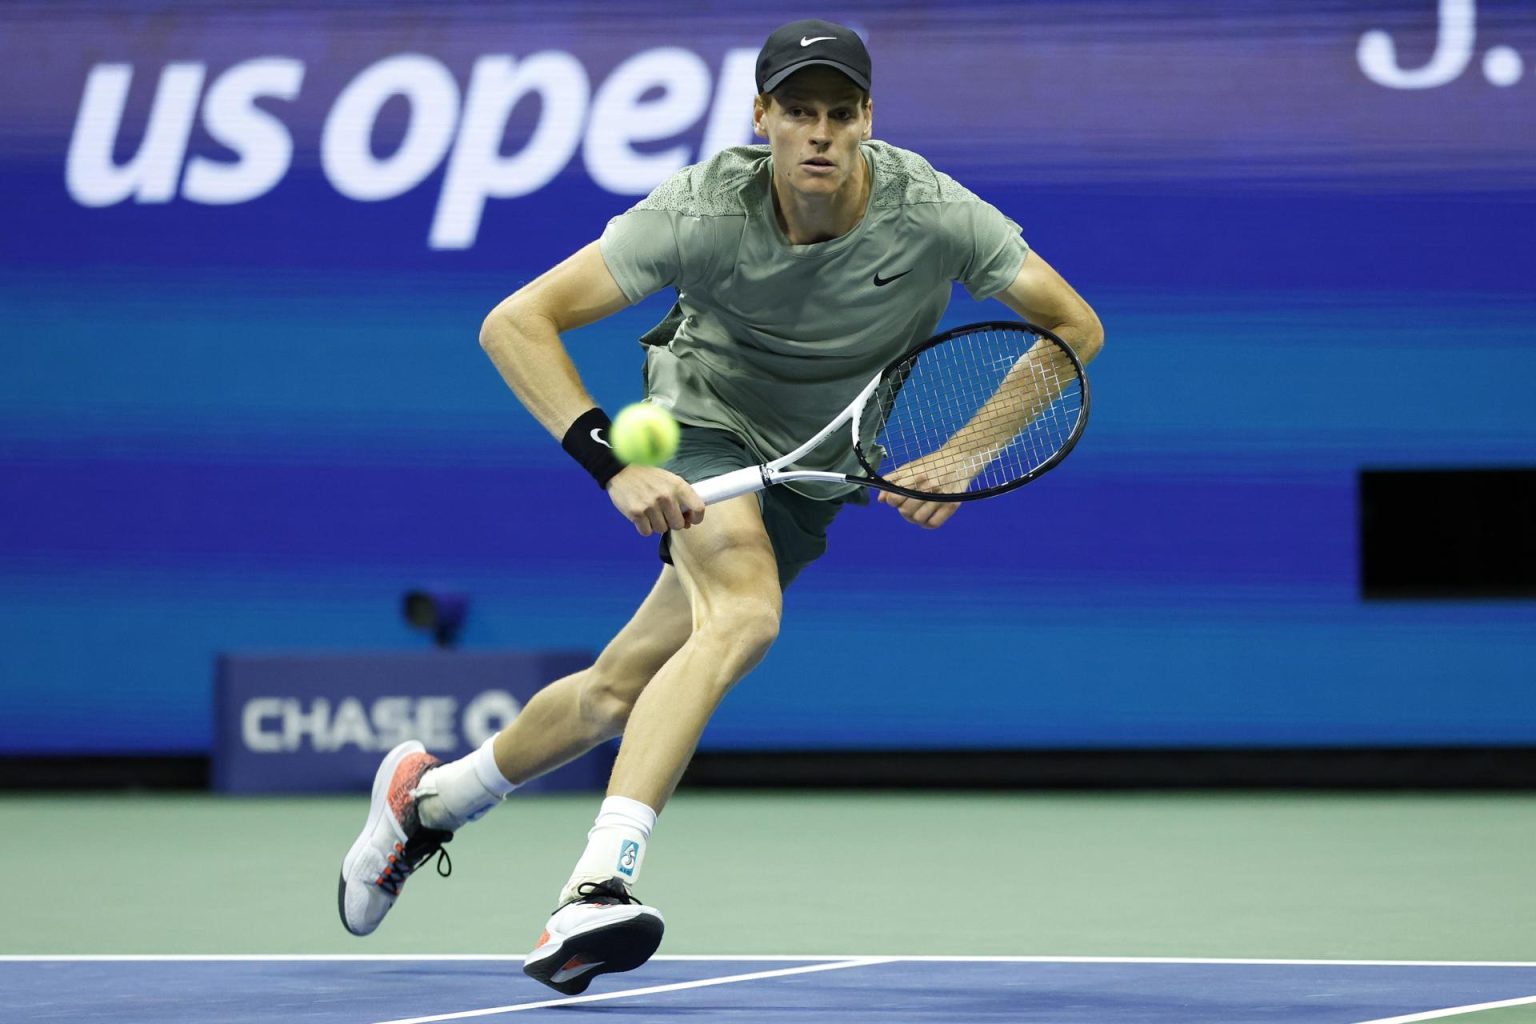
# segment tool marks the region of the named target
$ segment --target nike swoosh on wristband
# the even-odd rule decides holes
[[[611,444],[602,436],[601,432],[602,428],[595,428],[591,430],[590,435],[593,440],[611,449]]]
[[[838,37],[802,37],[800,44],[801,47],[806,47],[817,41],[823,41],[834,40]]]
[[[882,278],[878,272],[874,272],[873,283],[876,287],[882,287],[894,281],[911,273],[913,271],[909,270],[892,276],[887,278]]]
[[[563,968],[551,975],[550,980],[557,983],[562,983],[576,977],[605,964],[605,960],[600,962],[584,963],[572,968]]]

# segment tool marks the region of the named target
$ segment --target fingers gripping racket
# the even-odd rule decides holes
[[[1090,389],[1080,359],[1067,344],[1048,330],[1021,322],[987,322],[956,328],[932,338],[884,368],[836,418],[794,451],[761,465],[729,472],[693,485],[707,505],[784,482],[817,481],[858,484],[922,500],[963,501],[993,496],[1024,485],[1059,464],[1078,442],[1090,408]],[[845,424],[850,425],[852,449],[863,474],[787,468],[821,445]]]

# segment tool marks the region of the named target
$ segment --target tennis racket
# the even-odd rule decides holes
[[[1023,486],[1058,465],[1079,441],[1088,417],[1091,391],[1081,362],[1071,347],[1050,331],[1024,322],[988,322],[964,326],[937,335],[886,366],[836,418],[794,451],[766,463],[712,477],[693,485],[707,505],[790,481],[818,481],[857,484],[921,500],[956,502],[990,497]],[[851,428],[852,449],[863,474],[787,468],[814,450],[846,424]]]

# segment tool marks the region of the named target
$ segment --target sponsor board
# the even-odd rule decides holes
[[[385,53],[359,46],[333,20],[315,21],[296,7],[285,14],[292,33],[256,41],[217,15],[167,14],[136,39],[77,48],[40,120],[48,133],[68,131],[61,159],[64,191],[76,207],[234,206],[261,200],[275,207],[300,202],[295,191],[267,200],[295,172],[318,172],[330,195],[309,201],[335,217],[334,199],[367,205],[427,195],[432,209],[423,242],[431,252],[473,250],[489,205],[536,197],[562,178],[580,180],[582,201],[610,216],[686,165],[756,140],[751,120],[759,30],[718,25],[687,43],[651,37],[655,19],[640,18],[597,41],[582,32],[508,34],[525,45],[508,51],[479,49],[483,25],[451,27],[435,52],[404,36],[381,35]],[[1080,181],[1083,176],[1187,181],[1192,174],[1267,181],[1301,167],[1324,179],[1398,177],[1406,158],[1423,151],[1440,179],[1473,170],[1524,183],[1530,145],[1507,131],[1516,124],[1499,94],[1529,83],[1528,19],[1514,10],[1480,12],[1477,0],[1439,0],[1411,16],[1293,15],[1290,32],[1316,44],[1291,51],[1273,37],[1274,5],[1228,5],[1205,31],[1171,32],[1166,9],[1147,4],[1116,38],[1097,42],[1086,29],[1015,37],[1006,29],[983,45],[966,35],[937,34],[931,44],[911,41],[879,17],[860,28],[885,66],[911,69],[878,88],[891,102],[894,141],[977,172],[1027,163],[1031,180]],[[969,94],[999,97],[986,131],[956,131],[953,101],[929,79],[963,69]],[[1039,105],[1053,110],[1053,129],[1022,152],[1016,138],[1040,125],[1012,114]],[[1458,106],[1389,101],[1387,93],[1423,94],[1460,86]],[[1228,62],[1242,90],[1210,90],[1203,71],[1213,61]],[[182,33],[188,53],[165,60],[158,45],[165,33]],[[1022,93],[1010,68],[1027,59],[1035,81]],[[295,42],[308,33],[331,41],[318,52]],[[987,61],[987,47],[997,47],[1011,59]],[[1066,26],[1084,18],[1064,4]]]
[[[513,720],[530,698],[548,682],[590,665],[593,656],[582,652],[434,652],[224,655],[218,659],[215,683],[215,740],[212,763],[215,790],[247,793],[367,791],[383,754],[404,740],[419,739],[431,753],[448,760],[465,755]],[[615,748],[607,744],[523,788],[532,791],[600,789],[607,781]]]

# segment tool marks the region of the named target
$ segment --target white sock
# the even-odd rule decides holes
[[[616,879],[628,889],[638,880],[648,840],[657,819],[655,810],[636,800],[613,796],[605,798],[593,827],[588,834],[588,844],[559,899],[561,905],[579,897],[578,888],[588,882],[598,883]]]
[[[423,775],[413,794],[421,799],[418,808],[423,824],[430,828],[453,831],[484,815],[517,787],[502,776],[494,761],[494,735],[478,748],[460,759],[433,768]]]

